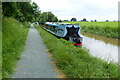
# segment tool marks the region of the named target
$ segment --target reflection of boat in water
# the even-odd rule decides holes
[[[58,23],[50,22],[46,22],[44,26],[43,27],[43,28],[56,36],[59,37],[63,38],[73,43],[74,43],[74,45],[78,46],[82,45],[82,38],[80,34],[80,25],[71,24],[63,23]]]

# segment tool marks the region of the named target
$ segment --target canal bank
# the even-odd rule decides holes
[[[40,26],[36,26],[37,29],[43,39],[43,40],[47,47],[49,52],[51,53],[49,54],[52,54],[53,59],[55,62],[55,64],[58,68],[59,69],[65,74],[67,78],[117,78],[118,76],[118,65],[113,63],[109,63],[105,61],[98,58],[92,56],[84,49],[76,47],[70,43],[70,42],[63,39],[59,39],[54,36],[41,28]]]

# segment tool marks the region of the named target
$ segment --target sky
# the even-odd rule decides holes
[[[54,15],[58,17],[59,21],[60,19],[63,20],[71,20],[72,17],[73,19],[73,17],[77,19],[79,21],[83,19],[84,18],[85,18],[89,21],[94,20],[100,21],[104,21],[109,20],[109,21],[118,20],[118,3],[120,0],[32,0],[32,2],[34,1],[39,7],[41,11],[42,12],[46,12],[51,11]]]

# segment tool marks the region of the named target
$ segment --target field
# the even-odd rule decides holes
[[[59,39],[54,36],[41,28],[40,26],[36,26],[36,28],[42,37],[44,42],[46,45],[48,49],[48,50],[52,55],[53,61],[54,61],[56,66],[65,74],[67,78],[117,78],[118,76],[118,68],[117,64],[113,63],[109,63],[102,60],[98,58],[96,58],[92,56],[89,54],[88,53],[84,48],[80,48],[73,46],[73,44],[63,39]]]
[[[81,27],[81,31],[84,32],[89,33],[96,34],[109,37],[114,38],[115,38],[119,39],[120,37],[120,35],[118,33],[118,22],[64,22],[67,23],[75,24],[79,23]]]
[[[27,34],[28,30],[27,26],[28,28],[28,23],[24,23],[24,25],[16,20],[12,18],[3,18],[2,29],[2,77],[5,78],[9,78],[11,73],[14,71],[14,66],[15,68],[16,61],[20,59],[20,53],[23,49],[24,44]]]

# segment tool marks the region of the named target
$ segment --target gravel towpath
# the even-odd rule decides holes
[[[52,58],[48,57],[48,53],[44,51],[47,49],[44,44],[41,37],[35,28],[30,28],[27,39],[25,45],[24,50],[21,56],[21,59],[19,60],[15,70],[15,72],[12,76],[12,78],[57,78],[55,77],[59,74],[55,72],[53,64],[51,64],[51,59]]]

